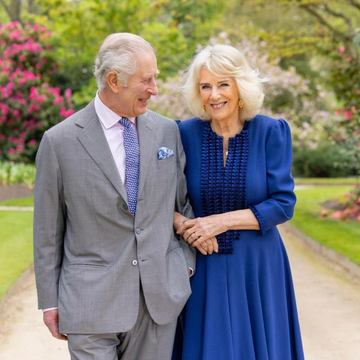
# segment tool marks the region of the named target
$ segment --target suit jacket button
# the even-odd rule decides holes
[[[133,266],[137,266],[138,263],[137,260],[133,260],[132,263]]]
[[[122,207],[125,212],[126,210],[127,212],[128,208],[127,204],[123,204]]]
[[[136,230],[136,234],[140,234],[141,232],[141,231],[138,227]]]

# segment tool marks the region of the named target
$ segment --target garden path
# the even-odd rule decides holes
[[[311,360],[360,360],[360,291],[359,280],[352,278],[338,266],[331,263],[310,251],[288,227],[280,226],[281,230],[289,256],[292,268],[306,359]],[[52,338],[42,322],[42,315],[36,308],[36,295],[33,271],[30,269],[5,300],[0,309],[0,360],[22,359],[33,360],[68,360],[67,343]]]
[[[290,226],[279,226],[287,250],[292,270],[303,341],[304,351],[306,360],[360,360],[360,279],[355,277],[335,263],[331,262],[309,248],[297,232],[292,232]]]
[[[21,184],[5,185],[0,184],[0,201],[3,201],[11,199],[21,198],[33,196],[33,190],[30,188]]]

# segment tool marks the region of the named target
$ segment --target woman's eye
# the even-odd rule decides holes
[[[224,83],[220,85],[222,86],[220,87],[227,87],[230,85],[226,83]]]
[[[208,89],[211,87],[207,85],[202,85],[201,88],[203,90]]]

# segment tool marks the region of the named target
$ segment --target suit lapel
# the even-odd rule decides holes
[[[154,126],[155,126],[153,117],[148,112],[144,114],[137,117],[137,126],[139,139],[140,153],[140,173],[139,182],[138,195],[141,195],[145,184],[148,171],[150,166],[153,161],[155,155],[156,157],[156,135],[154,130]]]
[[[78,138],[80,142],[114,187],[123,198],[127,202],[127,197],[125,188],[122,182],[114,160],[109,147],[99,120],[96,114],[93,101],[84,110],[84,115],[75,123],[81,128],[78,132]]]

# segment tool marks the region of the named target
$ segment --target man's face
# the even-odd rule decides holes
[[[146,112],[147,110],[148,101],[151,96],[155,96],[158,92],[156,84],[156,76],[158,72],[156,57],[151,51],[137,56],[137,61],[138,67],[137,72],[129,77],[127,88],[119,84],[119,91],[117,95],[118,99],[116,106],[118,110],[117,113],[124,117],[135,117]]]

